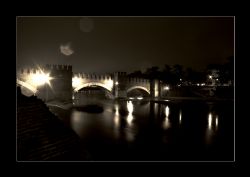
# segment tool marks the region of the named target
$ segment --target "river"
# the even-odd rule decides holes
[[[81,140],[83,148],[89,152],[90,160],[99,161],[234,161],[234,106],[233,101],[219,101],[215,102],[183,100],[169,100],[159,103],[142,99],[119,100],[99,99],[85,97],[74,102],[74,107],[69,110],[64,110],[57,108],[52,109],[66,125],[72,128],[79,136]],[[88,105],[95,105],[93,111],[77,109]]]

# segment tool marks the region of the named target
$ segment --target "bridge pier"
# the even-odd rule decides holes
[[[159,98],[161,94],[161,90],[160,81],[157,79],[153,79],[155,80],[151,80],[150,83],[150,94],[151,98]]]
[[[118,95],[119,86],[118,73],[114,73],[114,87],[113,91],[114,89],[113,93],[116,99],[117,97],[118,99],[119,93]]]
[[[127,80],[126,76],[126,72],[115,72],[114,75],[114,92],[115,98],[125,98],[127,97],[126,88]]]

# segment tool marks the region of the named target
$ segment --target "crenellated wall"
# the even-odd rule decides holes
[[[158,97],[159,95],[160,90],[159,81],[154,81],[150,82],[150,80],[141,78],[128,77],[126,73],[127,72],[116,72],[112,74],[106,74],[84,73],[77,73],[73,74],[73,90],[76,92],[84,87],[96,85],[104,88],[110,91],[115,97],[115,98],[122,97],[127,97],[127,93],[132,90],[135,89],[141,89],[145,91],[150,95],[153,97]],[[74,78],[77,83],[74,86]]]
[[[21,69],[17,71],[17,75],[18,83],[31,89],[29,90],[37,90],[36,95],[41,98],[48,101],[51,100],[72,101],[72,93],[76,92],[85,87],[96,85],[104,88],[110,91],[116,98],[121,97],[127,97],[128,92],[134,89],[140,89],[144,90],[153,97],[158,97],[160,92],[159,81],[151,81],[147,79],[139,78],[128,77],[127,72],[118,72],[107,74],[85,73],[72,73],[72,66],[68,65],[47,65],[40,68],[29,68]],[[47,74],[51,77],[50,84],[36,85],[32,82],[32,77],[37,74],[41,74],[43,73]],[[28,86],[31,85],[31,87]]]
[[[45,70],[49,72],[52,78],[50,82],[51,84],[51,88],[49,88],[49,99],[54,99],[64,101],[71,101],[72,99],[72,77],[73,73],[72,70],[72,66],[68,65],[46,65],[45,68]]]
[[[112,76],[113,75],[107,74],[103,74],[87,73],[76,73],[72,75],[74,76],[72,77],[77,77],[79,78],[86,79],[101,80],[99,81],[104,80],[113,79]]]
[[[146,91],[150,94],[150,81],[146,79],[141,78],[137,78],[129,77],[127,76],[126,72],[118,72],[114,73],[114,82],[116,82],[119,84],[115,85],[115,90],[114,92],[116,97],[127,97],[128,90],[129,91],[133,89],[142,89]]]
[[[36,89],[37,90],[34,94],[38,96],[40,98],[47,101],[54,100],[67,101],[71,101],[72,99],[72,66],[68,65],[47,65],[42,67],[36,68],[23,68],[18,70],[17,73],[17,77],[18,83],[26,82],[25,83],[29,88],[29,86]],[[49,83],[45,83],[41,85],[39,85],[35,82],[34,81],[34,76],[38,75],[41,74],[48,74],[51,79]],[[27,90],[27,89],[23,88],[26,86],[22,83],[22,91]]]
[[[72,72],[72,66],[70,65],[56,65],[46,64],[45,67],[46,69],[53,70],[59,70],[68,71]]]

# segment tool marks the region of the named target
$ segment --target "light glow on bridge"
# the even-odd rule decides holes
[[[130,87],[128,90],[127,88],[127,93],[134,89],[141,89],[145,91],[149,94],[150,94],[150,91],[146,88],[142,86],[134,86]]]
[[[112,89],[113,85],[113,80],[105,80],[105,85],[108,85],[106,86]]]
[[[29,84],[18,79],[17,80],[17,84],[22,86],[23,87],[27,88],[27,89],[32,91],[34,95],[37,91],[36,87],[33,86]],[[30,95],[25,95],[28,96],[32,96]]]
[[[164,89],[165,90],[170,90],[170,87],[169,86],[165,86]]]
[[[50,84],[50,80],[52,79],[49,75],[49,73],[45,73],[41,72],[42,73],[38,73],[31,75],[31,79],[32,85],[38,86],[42,85],[46,83]]]
[[[72,86],[75,88],[81,84],[81,79],[77,77],[74,77],[72,80]]]

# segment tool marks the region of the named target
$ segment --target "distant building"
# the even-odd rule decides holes
[[[219,70],[215,69],[213,69],[209,71],[210,73],[207,78],[207,84],[211,86],[219,86],[220,84],[220,82],[219,75],[220,77]]]

